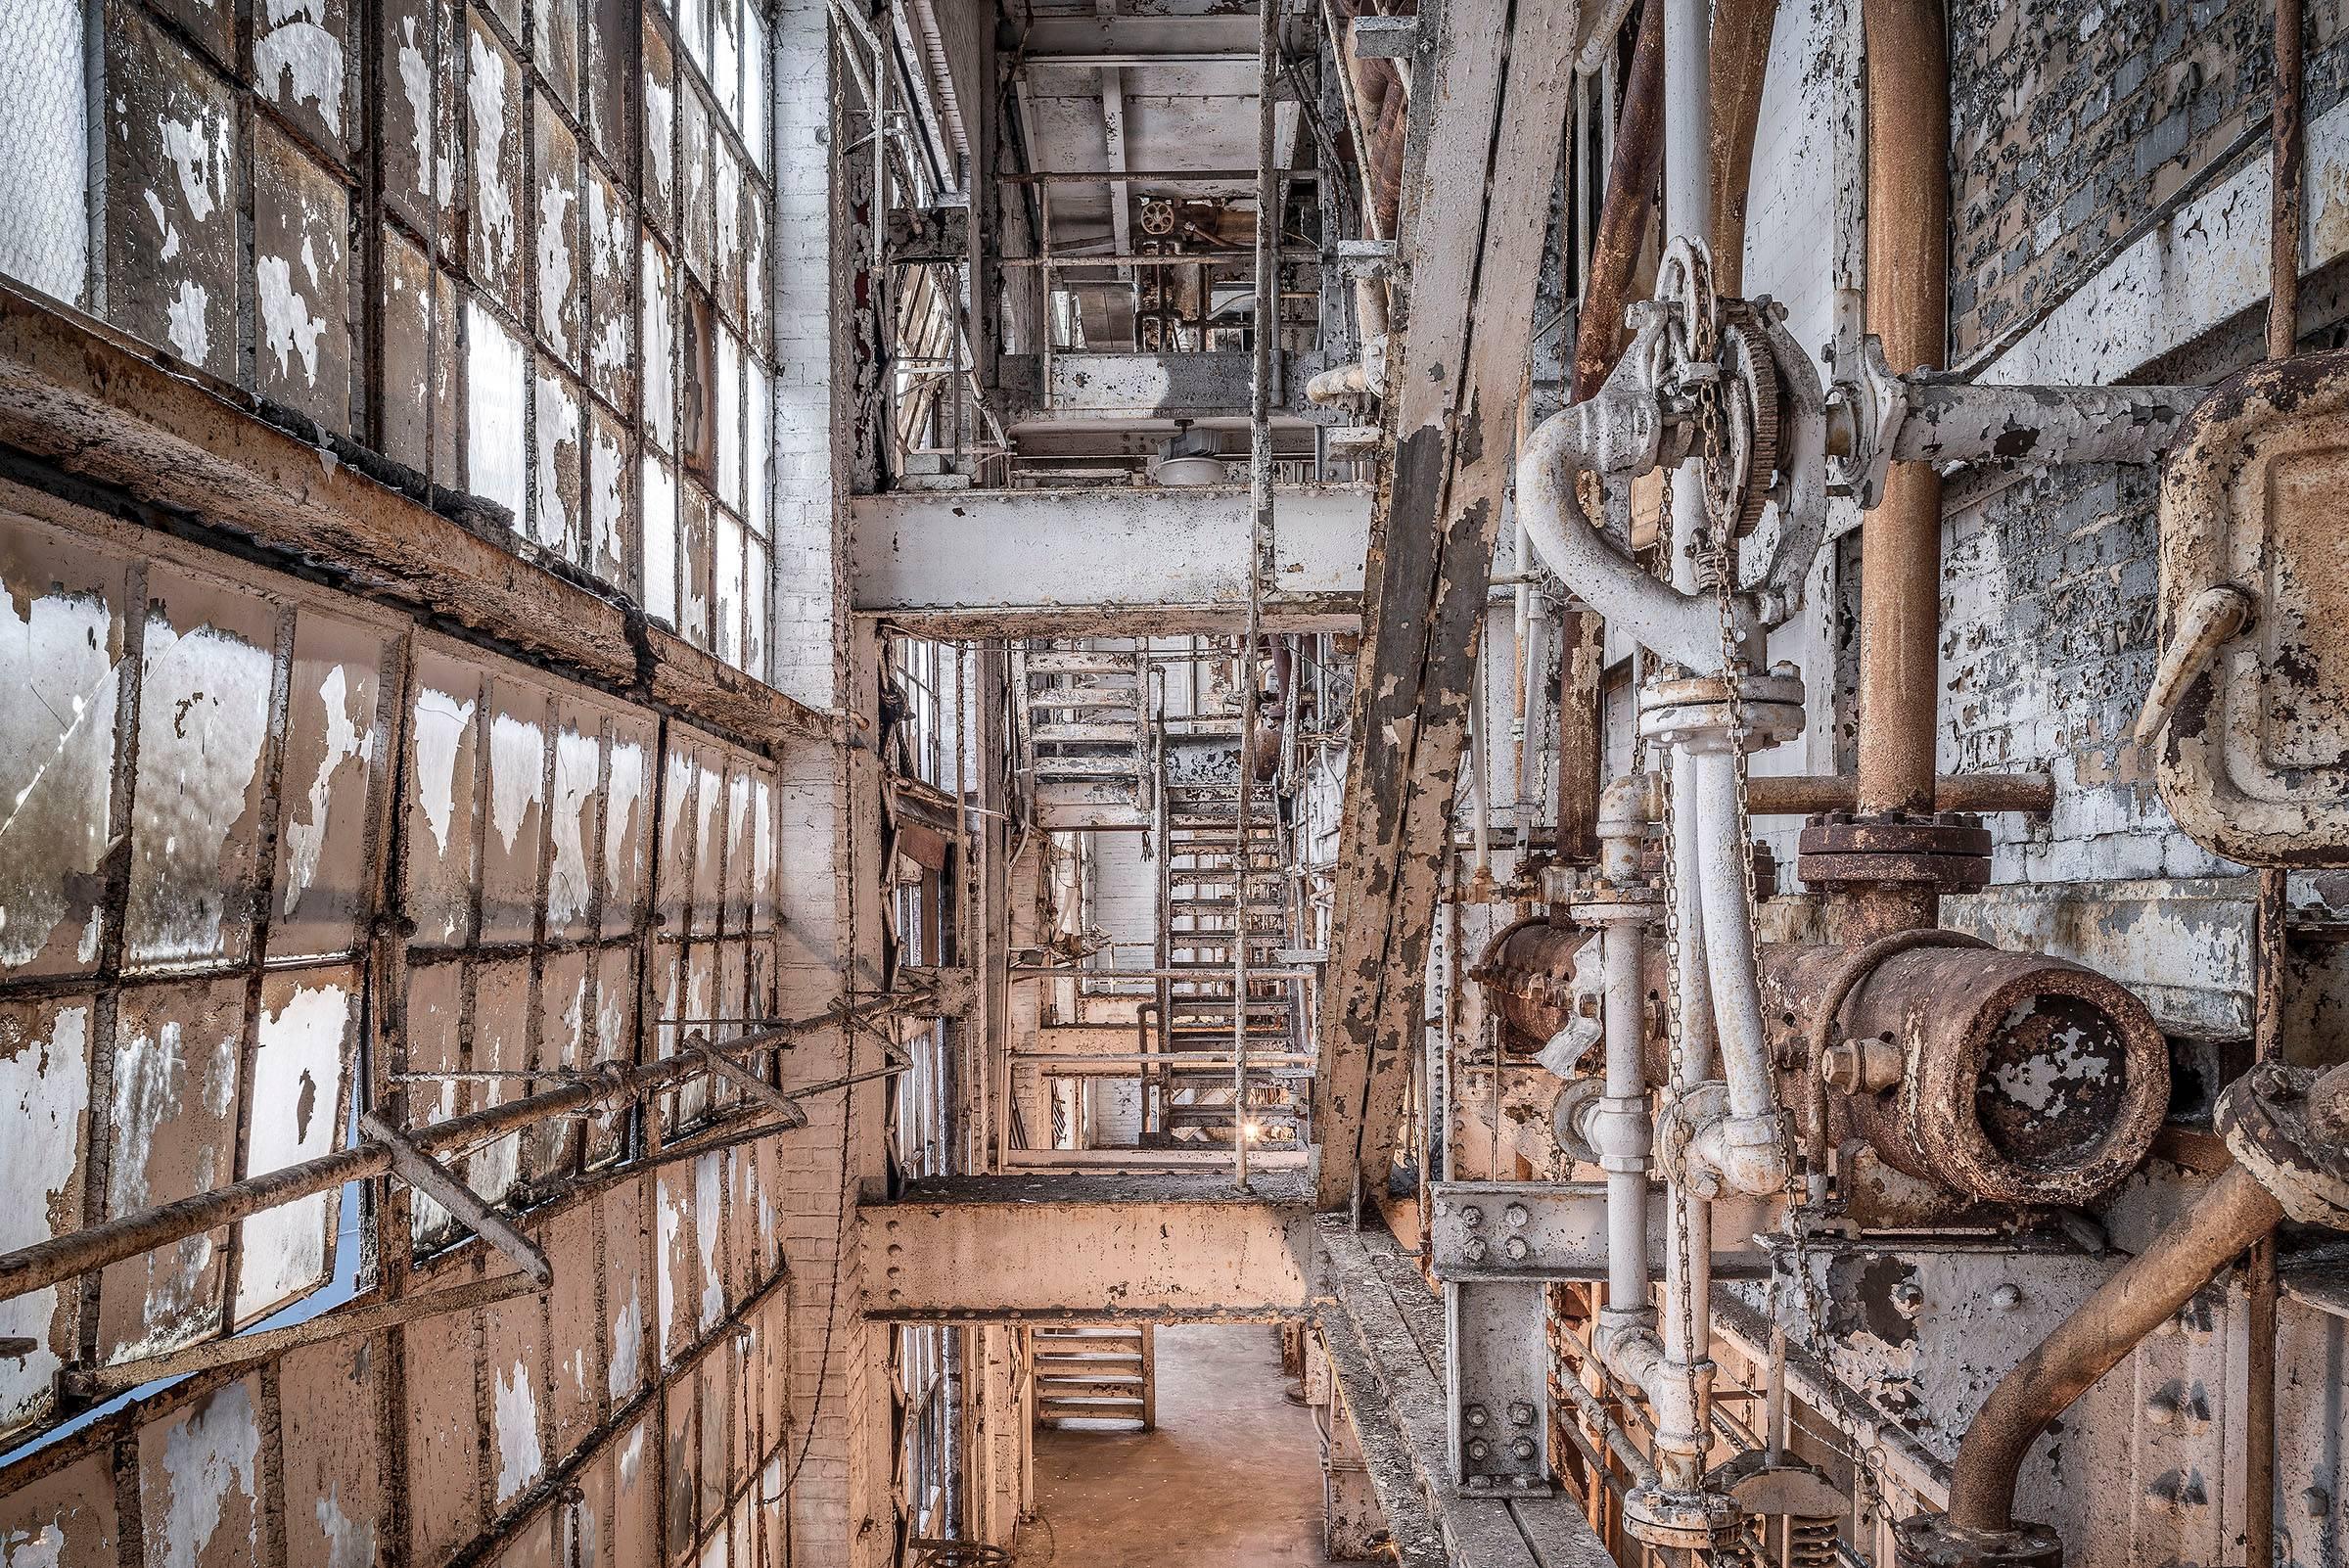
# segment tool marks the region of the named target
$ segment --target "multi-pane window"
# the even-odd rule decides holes
[[[268,417],[316,425],[384,454],[424,484],[483,496],[509,512],[515,546],[593,575],[729,664],[764,676],[770,571],[767,443],[774,373],[767,292],[770,217],[767,0],[22,0],[0,10],[0,272],[98,314],[196,369],[258,394]]]

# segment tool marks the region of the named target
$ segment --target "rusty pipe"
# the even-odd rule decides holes
[[[2012,1507],[2017,1475],[2032,1446],[2048,1425],[2249,1246],[2269,1233],[2283,1217],[2280,1205],[2246,1169],[2234,1165],[2215,1179],[2176,1221],[2066,1318],[1995,1388],[1960,1441],[1950,1491],[1949,1525],[1964,1532],[2003,1532],[2013,1528]]]
[[[1621,353],[1634,276],[1652,214],[1663,154],[1663,78],[1662,3],[1652,0],[1644,8],[1621,100],[1605,197],[1593,242],[1575,349],[1571,395],[1578,402],[1597,392]]]
[[[1712,225],[1713,280],[1717,294],[1733,297],[1741,294],[1743,246],[1746,229],[1752,159],[1778,0],[1715,0],[1712,28]]]
[[[1973,1199],[2004,1203],[2078,1204],[2103,1192],[2142,1163],[2170,1101],[2167,1044],[2144,1006],[2127,989],[2081,965],[2043,955],[1891,942],[1874,946],[1765,946],[1758,966],[1773,1059],[1807,1065],[1819,1021],[1837,1003],[1829,1038],[1855,1070],[1839,1082],[1830,1135],[1857,1134],[1892,1169]],[[1786,1098],[1803,1097],[1808,1087],[1788,1082]]]
[[[1896,371],[1940,364],[1946,356],[1948,262],[1948,52],[1942,0],[1863,0],[1867,128],[1866,321]],[[1864,814],[1933,810],[1938,689],[1941,485],[1935,471],[1923,464],[1893,464],[1881,502],[1863,524],[1858,808]],[[1937,922],[1938,895],[1930,887],[1911,886],[1856,890],[1843,911],[1847,941]]]
[[[2042,815],[2051,812],[2056,791],[2050,774],[2037,771],[2006,774],[1937,775],[1934,782],[1935,810],[1976,813],[2015,812]],[[1769,775],[1752,777],[1748,783],[1748,815],[1809,815],[1856,808],[1857,781],[1852,775]]]
[[[179,1200],[93,1224],[0,1256],[0,1303],[57,1285],[90,1271],[298,1199],[385,1174],[393,1168],[391,1147],[373,1140]],[[444,1158],[556,1116],[592,1109],[604,1101],[637,1099],[711,1070],[700,1054],[687,1052],[631,1068],[587,1075],[562,1087],[487,1107],[409,1131],[411,1142],[428,1157]],[[927,993],[884,997],[753,1032],[718,1048],[732,1054],[756,1051],[815,1028],[841,1026],[928,1004]],[[788,1092],[799,1098],[841,1084],[803,1085]]]

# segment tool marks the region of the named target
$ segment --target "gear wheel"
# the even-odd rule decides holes
[[[1721,402],[1723,462],[1707,465],[1705,478],[1708,514],[1715,528],[1731,527],[1736,537],[1749,535],[1762,519],[1779,461],[1779,394],[1777,374],[1760,313],[1747,301],[1726,298],[1717,300]]]

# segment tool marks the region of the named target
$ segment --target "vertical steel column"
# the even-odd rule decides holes
[[[1881,339],[1888,362],[1901,373],[1946,358],[1948,265],[1948,53],[1942,0],[1863,0],[1868,135],[1866,216],[1866,326]],[[1858,807],[1862,815],[1933,811],[1938,689],[1941,490],[1939,477],[1926,463],[1898,463],[1891,467],[1881,503],[1863,524]],[[1929,887],[1859,887],[1844,913],[1844,941],[1866,940],[1889,931],[1938,923],[1938,893]]]
[[[1255,300],[1251,400],[1251,520],[1245,623],[1237,669],[1243,687],[1234,831],[1234,901],[1233,1138],[1235,1186],[1249,1190],[1247,1099],[1248,939],[1250,817],[1254,762],[1252,754],[1259,705],[1255,661],[1261,625],[1261,602],[1265,564],[1272,530],[1272,460],[1270,431],[1270,378],[1279,308],[1274,267],[1279,202],[1274,143],[1280,0],[1259,0],[1259,105]]]

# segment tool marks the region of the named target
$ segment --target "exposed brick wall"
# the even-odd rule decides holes
[[[2095,270],[2110,250],[2214,160],[2237,163],[2245,141],[2259,142],[2270,104],[2272,5],[2266,0],[1954,0],[1951,7],[1953,180],[1951,315],[1952,359],[1960,360],[2026,322]],[[2306,8],[2307,114],[2312,117],[2341,98],[2345,64],[2340,0],[2311,0]]]

